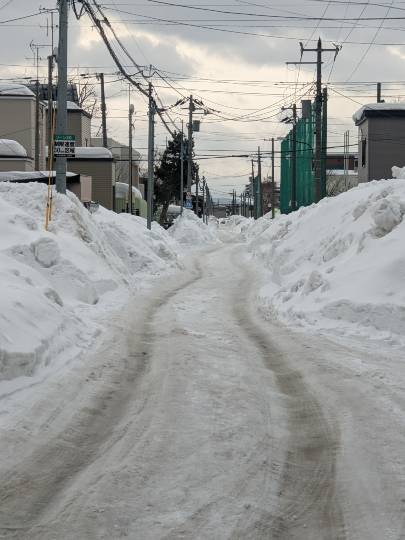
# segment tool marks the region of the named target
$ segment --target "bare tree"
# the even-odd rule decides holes
[[[95,85],[90,83],[87,80],[84,84],[80,85],[79,95],[78,97],[79,101],[79,105],[81,108],[92,116],[98,113],[99,109],[99,101],[95,89]]]

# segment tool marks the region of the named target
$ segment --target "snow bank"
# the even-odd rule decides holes
[[[203,223],[202,219],[197,217],[193,211],[184,209],[182,215],[175,219],[173,226],[168,231],[171,237],[181,244],[191,247],[199,248],[204,244],[214,243],[219,242],[217,230],[217,220],[209,220],[209,225]]]
[[[281,216],[272,223],[268,216],[257,221],[246,233],[250,244],[249,249],[255,259],[269,271],[269,283],[259,293],[259,305],[266,317],[276,317],[292,325],[341,335],[362,336],[405,344],[405,252],[403,248],[403,241],[405,234],[405,182],[401,180],[387,180],[363,184],[334,198],[325,199],[318,204],[300,210],[288,216]]]
[[[23,184],[0,183],[0,304],[0,380],[32,375],[39,366],[46,366],[52,361],[67,361],[90,344],[101,328],[99,319],[113,308],[118,308],[128,295],[129,291],[141,286],[147,276],[160,273],[179,266],[176,243],[157,224],[152,231],[147,231],[143,218],[110,212],[103,208],[91,215],[73,194],[63,196],[55,194],[53,205],[55,211],[47,233],[44,229],[44,222],[47,186],[36,183]]]

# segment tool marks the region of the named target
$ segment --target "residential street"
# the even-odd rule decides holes
[[[182,539],[387,540],[405,538],[405,466],[404,453],[405,371],[401,354],[379,348],[372,351],[360,341],[339,343],[300,334],[259,318],[251,301],[263,276],[254,273],[243,253],[244,245],[230,241],[190,256],[189,268],[164,278],[132,297],[126,309],[109,316],[111,326],[91,355],[75,360],[67,371],[50,373],[46,380],[3,397],[0,424],[0,537],[10,539],[73,540],[129,538],[135,540]]]

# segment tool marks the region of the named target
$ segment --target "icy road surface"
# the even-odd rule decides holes
[[[405,538],[405,431],[404,427],[405,393],[404,361],[399,352],[366,349],[304,336],[259,320],[250,300],[260,278],[252,273],[242,255],[243,245],[219,246],[200,255],[193,269],[155,283],[153,289],[134,298],[127,309],[111,317],[109,330],[96,351],[65,369],[1,399],[0,434],[0,538],[40,540],[133,539],[137,540],[180,539],[388,540]]]

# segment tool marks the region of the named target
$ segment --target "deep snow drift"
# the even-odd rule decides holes
[[[21,376],[31,376],[38,367],[66,362],[90,345],[102,328],[97,319],[106,318],[108,311],[119,306],[128,299],[128,293],[142,286],[148,277],[182,266],[180,246],[161,228],[155,223],[152,231],[148,231],[142,218],[110,212],[102,208],[91,215],[73,194],[69,193],[65,196],[55,195],[53,203],[53,218],[46,233],[44,226],[47,186],[35,183],[21,185],[9,183],[0,183],[0,301],[0,392],[8,380]]]
[[[266,318],[277,318],[286,323],[312,330],[342,335],[359,336],[383,340],[389,343],[405,344],[405,253],[404,249],[405,225],[403,218],[405,211],[405,182],[400,179],[377,181],[362,185],[334,198],[325,199],[317,205],[301,209],[293,214],[278,217],[273,223],[268,215],[254,223],[247,224],[244,234],[249,241],[249,249],[256,264],[263,265],[268,271],[268,283],[258,293],[259,306]]]

